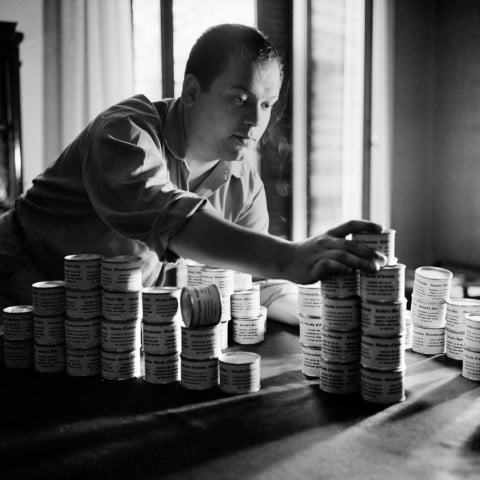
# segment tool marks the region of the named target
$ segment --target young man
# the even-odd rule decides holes
[[[384,262],[383,256],[345,239],[346,234],[362,231],[381,231],[381,225],[356,220],[330,230],[327,234],[295,243],[268,235],[268,215],[263,183],[247,161],[269,124],[272,108],[279,96],[283,77],[282,60],[265,35],[252,28],[239,25],[220,25],[205,32],[193,47],[186,68],[181,98],[152,102],[140,94],[107,109],[91,122],[18,200],[15,209],[0,218],[1,254],[0,286],[4,301],[11,304],[30,303],[31,285],[34,281],[63,278],[64,255],[75,253],[99,253],[103,255],[132,254],[142,257],[143,282],[146,287],[157,281],[163,263],[184,257],[212,266],[247,272],[260,277],[303,283],[312,283],[329,275],[346,273],[358,269],[374,271]],[[269,307],[269,316],[294,324],[296,305],[290,283],[266,282],[261,302]]]

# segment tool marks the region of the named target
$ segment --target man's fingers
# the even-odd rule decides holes
[[[372,222],[364,220],[352,220],[342,224],[329,230],[327,234],[338,238],[345,237],[350,234],[364,232],[379,233],[383,230],[383,226],[379,224]]]
[[[368,272],[374,272],[378,271],[380,267],[384,265],[384,257],[383,261],[375,257],[369,257],[363,258],[356,255],[345,250],[332,249],[323,252],[322,259],[317,263],[321,264],[322,260],[326,261],[330,260],[342,265],[351,271],[356,270],[360,270]]]

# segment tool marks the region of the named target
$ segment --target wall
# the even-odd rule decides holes
[[[20,70],[22,122],[22,141],[24,188],[28,188],[32,179],[44,168],[43,149],[43,141],[45,133],[43,127],[43,45],[43,1],[35,0],[0,0],[0,21],[17,22],[16,30],[24,34],[24,38],[20,45],[20,56],[21,66]]]

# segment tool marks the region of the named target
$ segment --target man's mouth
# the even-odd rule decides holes
[[[245,146],[255,143],[255,139],[251,138],[251,137],[233,134],[233,138],[239,143]]]

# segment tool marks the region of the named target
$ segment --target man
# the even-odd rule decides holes
[[[1,218],[0,285],[4,301],[11,304],[30,303],[30,286],[34,281],[63,278],[63,256],[74,253],[99,253],[103,255],[132,254],[142,257],[143,284],[147,286],[156,283],[163,263],[184,257],[212,266],[247,272],[260,277],[309,284],[330,275],[351,272],[356,269],[375,271],[385,260],[382,255],[345,239],[346,234],[362,231],[381,231],[381,226],[370,222],[353,221],[331,230],[327,234],[295,243],[268,234],[268,216],[263,183],[247,161],[269,124],[272,108],[279,96],[283,77],[282,60],[265,35],[255,29],[240,25],[219,25],[205,32],[193,47],[186,68],[181,98],[152,102],[141,94],[109,108],[92,121],[17,201],[16,208]],[[261,302],[269,307],[269,316],[294,324],[295,305],[291,284],[266,283]]]

